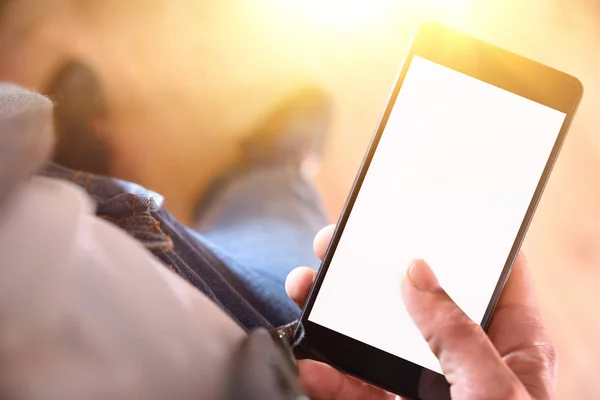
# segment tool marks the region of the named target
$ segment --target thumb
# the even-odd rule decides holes
[[[465,396],[481,395],[496,398],[511,398],[524,389],[516,377],[506,365],[481,327],[470,319],[454,302],[440,286],[432,270],[423,260],[412,262],[402,283],[402,294],[406,309],[439,361],[445,376],[452,388],[453,398]]]

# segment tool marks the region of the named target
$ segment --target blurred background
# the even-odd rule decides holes
[[[600,368],[600,319],[596,306],[600,304],[600,187],[596,187],[600,173],[600,66],[600,4],[593,0],[123,0],[0,0],[0,80],[11,81],[41,91],[55,68],[71,56],[84,60],[98,72],[107,95],[115,132],[110,139],[120,144],[111,173],[165,194],[168,208],[183,221],[189,220],[187,201],[203,192],[214,176],[235,158],[238,140],[276,103],[301,85],[316,83],[332,93],[335,104],[333,130],[323,168],[317,179],[332,221],[338,217],[414,30],[424,21],[438,21],[577,76],[585,83],[585,96],[524,245],[537,283],[540,301],[559,355],[559,391],[561,399],[600,399],[600,385],[595,377]]]

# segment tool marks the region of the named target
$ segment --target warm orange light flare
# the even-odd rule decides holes
[[[331,29],[354,29],[378,23],[386,19],[389,14],[396,11],[405,12],[415,12],[429,11],[436,13],[442,12],[452,18],[465,12],[471,0],[276,0],[276,7],[294,15],[299,18],[309,21],[317,25],[327,26]]]

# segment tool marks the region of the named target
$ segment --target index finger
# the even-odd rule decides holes
[[[334,223],[325,227],[318,232],[315,237],[313,245],[314,251],[318,258],[322,260],[324,257],[330,242],[333,236],[336,226]]]
[[[533,280],[528,268],[526,259],[523,253],[519,252],[514,263],[509,277],[497,306],[497,310],[508,307],[515,306],[525,306],[532,309],[538,309]]]
[[[530,390],[540,391],[535,398],[549,398],[545,392],[548,388],[552,388],[555,377],[556,363],[555,351],[545,327],[535,293],[533,279],[528,269],[525,257],[520,252],[513,266],[511,273],[497,306],[487,333],[496,348],[505,361],[513,371]]]
[[[519,253],[512,268],[511,272],[495,310],[488,331],[488,335],[492,340],[501,354],[510,351],[512,347],[517,345],[525,340],[531,342],[548,341],[548,336],[544,327],[535,293],[533,280],[527,266],[527,262],[523,254]]]

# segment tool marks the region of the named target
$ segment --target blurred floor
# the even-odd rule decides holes
[[[332,219],[339,213],[386,100],[413,30],[424,20],[435,19],[580,77],[586,89],[584,100],[526,240],[525,249],[537,282],[542,308],[559,352],[559,390],[561,399],[600,399],[600,384],[596,382],[595,372],[600,370],[600,321],[594,305],[600,304],[600,192],[596,183],[600,172],[600,115],[596,110],[600,105],[600,55],[595,46],[600,37],[600,10],[588,7],[584,1],[502,0],[473,0],[469,9],[466,0],[374,0],[370,2],[337,2],[338,9],[329,10],[322,5],[328,2],[281,0],[163,1],[157,0],[107,1],[98,7],[67,0],[49,0],[42,5],[33,0],[46,22],[26,40],[27,45],[12,52],[11,62],[4,65],[1,75],[37,89],[62,53],[83,55],[98,69],[109,91],[119,133],[113,140],[122,141],[130,151],[120,156],[117,172],[166,194],[176,213],[177,196],[183,196],[181,181],[189,182],[189,191],[201,192],[209,180],[235,156],[233,143],[276,101],[303,82],[316,81],[333,93],[337,108],[330,148],[319,181]],[[355,10],[346,23],[339,18],[340,10]],[[363,4],[372,4],[373,16],[361,10]]]

